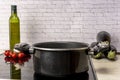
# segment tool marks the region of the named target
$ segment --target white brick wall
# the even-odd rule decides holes
[[[120,30],[120,1],[118,0],[0,0],[0,44],[0,49],[5,49],[9,48],[9,30],[8,21],[10,14],[10,5],[13,4],[17,4],[18,6],[18,15],[20,19],[21,23],[21,42],[26,42],[32,44],[37,42],[50,41],[77,41],[89,43],[96,41],[96,34],[100,31],[105,30],[109,32],[111,34],[112,38],[112,44],[116,46],[119,52],[120,50],[120,34],[119,36]]]

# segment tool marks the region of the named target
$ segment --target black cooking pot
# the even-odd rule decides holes
[[[88,60],[87,56],[88,52],[88,44],[79,42],[67,42],[64,41],[60,42],[48,42],[36,43],[32,45],[32,47],[28,49],[31,49],[32,48],[34,51],[33,57],[34,69],[36,73],[38,73],[50,76],[63,76],[79,73],[83,72],[88,71]]]

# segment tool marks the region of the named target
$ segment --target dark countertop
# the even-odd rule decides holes
[[[24,66],[21,67],[21,79],[19,80],[39,80],[40,78],[37,79],[34,72],[33,65],[33,57],[31,54],[31,59],[29,59],[29,61],[24,63]],[[10,62],[9,64],[4,62],[6,61],[4,59],[5,57],[2,53],[0,56],[0,64],[1,62],[0,67],[0,80],[5,80],[3,79],[8,80],[14,80],[9,78],[11,78],[10,75],[11,75],[10,70]],[[93,66],[91,60],[89,60],[89,69],[88,73],[89,75],[89,79],[86,80],[98,80],[94,77],[96,77],[96,75],[93,68],[90,66]],[[45,80],[47,79],[43,79],[41,80]],[[74,79],[77,80],[79,79]]]
[[[34,71],[33,68],[33,64],[32,55],[30,60],[29,58],[29,61],[24,63],[24,65],[21,69],[21,80],[33,80]],[[10,72],[10,64],[6,63],[5,62],[4,58],[6,57],[4,55],[0,55],[0,79],[3,79],[1,80],[6,79],[10,79],[11,80],[10,77],[11,73]]]

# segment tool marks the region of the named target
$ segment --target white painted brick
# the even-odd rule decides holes
[[[18,0],[20,1],[12,0],[1,0],[0,3],[0,18],[0,35],[1,33],[0,37],[2,37],[0,44],[4,45],[5,46],[0,46],[0,48],[9,48],[9,32],[8,34],[9,29],[9,25],[8,23],[9,17],[11,13],[10,5],[13,4],[17,4],[18,6],[18,15],[20,19],[21,33],[21,42],[27,42],[32,43],[36,42],[53,41],[58,41],[60,40],[65,41],[78,41],[90,43],[96,40],[96,35],[99,31],[104,30],[105,30],[112,34],[112,38],[114,38],[112,42],[115,46],[116,44],[117,49],[120,50],[119,45],[120,38],[119,32],[120,34],[120,1],[118,0]]]
[[[92,29],[88,28],[90,29],[85,28],[87,29],[82,29],[82,33],[85,34],[96,34],[97,33],[95,28],[90,28]],[[88,25],[88,27],[89,27],[89,26]]]
[[[19,2],[24,5],[33,5],[34,1],[35,0],[25,0],[27,1],[21,0],[22,1],[17,1],[19,5]]]
[[[80,25],[76,24],[78,25],[71,25],[72,28],[81,29],[83,26],[84,25]]]
[[[43,13],[43,16],[47,17],[52,16],[56,16],[56,14],[54,13]]]
[[[69,21],[64,22],[66,21],[55,21],[54,24],[73,24],[73,22]]]
[[[87,17],[95,16],[95,14],[93,13],[82,13],[81,16],[84,17],[84,16]]]
[[[75,28],[71,28],[70,32],[74,33],[78,33],[81,32],[81,29]]]
[[[38,6],[34,4],[33,3],[31,7],[31,4],[26,4],[28,5],[21,5],[20,8],[23,9],[35,9],[36,7],[36,10]]]
[[[50,26],[52,27],[50,28],[62,29],[69,29],[70,27],[70,25],[68,24],[55,24]],[[50,25],[45,25],[48,26]]]
[[[86,21],[81,21],[81,24],[90,24],[91,25],[92,24],[96,24],[96,21],[94,20],[88,21],[90,20],[84,20]]]
[[[80,33],[75,34],[77,33],[72,33],[70,36],[73,38],[78,38],[81,39],[79,38],[84,36]]]
[[[92,33],[94,34],[85,33],[87,34],[83,34],[83,38],[86,39],[92,39],[96,38],[96,34]]]

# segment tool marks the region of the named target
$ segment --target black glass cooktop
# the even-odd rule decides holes
[[[69,76],[61,77],[50,77],[40,74],[34,73],[33,67],[33,63],[32,56],[31,54],[31,59],[27,60],[29,61],[24,62],[24,65],[18,66],[13,71],[12,69],[14,68],[11,68],[11,65],[14,65],[10,63],[6,63],[4,59],[5,59],[5,56],[4,55],[0,55],[0,80],[4,79],[11,80],[11,79],[13,80],[15,79],[12,79],[12,76],[16,77],[16,76],[21,78],[16,80],[51,80],[49,79],[54,80],[97,80],[96,74],[94,68],[92,67],[94,67],[92,63],[90,58],[88,59],[89,65],[89,71],[73,75]],[[19,70],[21,73],[22,74],[19,74]]]

